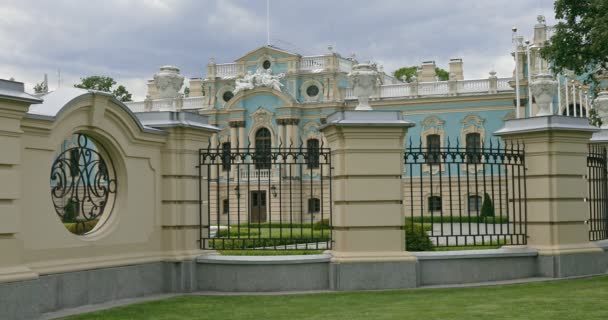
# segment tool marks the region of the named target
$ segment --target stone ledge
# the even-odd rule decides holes
[[[417,260],[438,260],[461,259],[472,259],[495,258],[502,258],[538,256],[538,251],[530,248],[503,248],[499,249],[477,250],[448,251],[432,252],[413,252],[411,253],[419,259]]]
[[[577,118],[566,116],[551,115],[553,116],[542,116],[527,118],[514,119],[506,121],[503,128],[493,133],[498,136],[509,134],[537,132],[546,131],[550,130],[569,131],[596,132],[599,131],[599,128],[589,125],[587,118]]]
[[[217,255],[201,256],[196,259],[196,263],[217,264],[229,264],[252,265],[270,265],[299,264],[322,263],[329,262],[331,259],[331,255],[327,254],[319,254],[315,255],[303,255],[281,256],[227,256]]]

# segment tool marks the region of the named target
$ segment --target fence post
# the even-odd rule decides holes
[[[331,149],[333,170],[333,237],[331,283],[335,289],[340,290],[416,287],[416,258],[405,251],[405,245],[403,197],[401,177],[403,170],[404,139],[408,128],[414,126],[413,122],[403,120],[401,112],[365,111],[345,111],[332,114],[327,119],[327,123],[322,129]],[[376,264],[372,269],[368,264]]]
[[[197,167],[199,163],[199,149],[207,147],[211,137],[218,129],[208,124],[206,118],[192,113],[184,112],[161,112],[159,113],[145,113],[140,115],[140,119],[145,125],[162,128],[168,133],[167,142],[161,150],[162,200],[162,215],[163,249],[168,260],[173,260],[177,261],[191,259],[201,254],[199,242],[200,234],[200,223],[199,210],[205,210],[206,206],[199,206],[199,171]],[[200,192],[204,195],[206,191],[206,184],[202,183]],[[204,211],[202,215],[204,225],[207,215]],[[201,173],[206,176],[206,171]]]
[[[23,83],[0,79],[0,88],[3,93],[0,97],[0,221],[0,282],[8,282],[32,279],[38,276],[22,264],[21,252],[23,248],[22,241],[16,238],[20,231],[21,217],[21,208],[20,203],[22,186],[21,161],[22,146],[21,137],[22,133],[21,122],[31,103],[40,103],[41,101],[25,93]]]
[[[528,245],[539,250],[539,272],[541,276],[552,277],[562,277],[603,273],[607,270],[603,250],[589,242],[587,221],[588,217],[587,203],[583,200],[587,197],[587,163],[588,143],[592,133],[598,129],[590,126],[587,119],[559,116],[543,116],[529,118],[515,119],[506,121],[504,127],[495,133],[505,139],[507,143],[525,143],[525,158],[527,170],[527,213]]]

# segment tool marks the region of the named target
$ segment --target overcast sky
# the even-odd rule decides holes
[[[229,62],[266,43],[266,0],[99,0],[95,1],[67,0],[0,0],[0,78],[14,78],[25,83],[28,91],[48,73],[51,90],[57,86],[57,69],[61,70],[64,86],[71,86],[86,75],[109,75],[129,89],[139,101],[146,95],[145,80],[152,77],[160,65],[170,64],[178,66],[187,77],[203,77],[209,57],[215,57],[218,63]],[[510,56],[512,26],[518,26],[521,34],[530,37],[538,14],[546,15],[548,24],[554,24],[553,0],[423,0],[271,0],[271,44],[305,55],[326,53],[329,44],[345,57],[355,52],[359,61],[372,60],[384,66],[385,71],[392,71],[402,66],[414,65],[426,60],[435,60],[439,66],[447,69],[449,58],[461,57],[464,61],[465,78],[485,78],[493,67],[500,76],[509,76],[514,64]]]

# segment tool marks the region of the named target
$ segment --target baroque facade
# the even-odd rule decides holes
[[[183,110],[209,116],[209,122],[222,130],[212,138],[211,149],[226,150],[248,147],[254,149],[261,143],[271,148],[328,146],[320,130],[327,116],[335,112],[355,109],[358,101],[349,76],[353,67],[359,63],[354,57],[346,58],[330,49],[329,53],[313,56],[304,56],[272,46],[263,46],[244,55],[233,62],[218,64],[213,60],[208,63],[206,77],[189,79],[189,92],[187,98],[177,92],[183,81],[177,68],[166,66],[148,84],[147,100],[126,104],[135,112]],[[388,75],[378,66],[372,65],[378,74],[368,103],[375,110],[399,111],[408,119],[417,125],[409,130],[406,145],[428,148],[441,148],[451,146],[479,148],[499,139],[492,134],[501,128],[505,120],[537,113],[539,108],[535,100],[529,101],[528,81],[537,75],[549,73],[549,65],[540,58],[539,50],[548,38],[551,30],[540,16],[535,26],[533,40],[525,43],[521,37],[514,37],[516,67],[512,77],[500,78],[492,70],[485,79],[464,79],[464,64],[461,58],[449,59],[449,81],[439,81],[436,75],[434,61],[424,61],[412,81],[406,82]],[[585,116],[588,103],[586,96],[587,87],[580,82],[568,82],[578,80],[574,75],[558,75],[562,89],[552,97],[551,113]],[[217,212],[234,212],[220,207],[247,209],[251,204],[251,193],[240,201],[238,196],[220,190],[228,196],[211,196],[211,201]],[[276,208],[281,206],[270,194],[276,183],[282,183],[282,173],[275,168],[268,168],[263,175],[264,202]],[[315,209],[309,208],[320,200],[324,207],[329,207],[329,200],[314,194],[314,187],[309,193],[301,192],[296,211],[314,215]],[[423,200],[416,212],[422,214],[442,207],[447,210],[447,204],[429,190],[423,195],[429,199],[428,205]],[[483,194],[462,194],[457,210],[470,210],[473,205],[478,212]],[[415,174],[422,179],[445,173],[445,167],[423,165]],[[233,168],[225,176],[232,182],[251,177]],[[169,71],[171,81],[167,81],[161,76]],[[214,170],[213,177],[222,176],[221,170]],[[309,215],[300,220],[319,220]],[[520,109],[516,108],[518,96]],[[462,173],[472,172],[465,169]]]

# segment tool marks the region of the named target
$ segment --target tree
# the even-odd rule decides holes
[[[541,51],[543,58],[550,62],[555,73],[559,73],[568,70],[572,71],[576,74],[581,75],[589,73],[586,82],[595,81],[589,71],[595,71],[599,66],[608,66],[608,1],[604,0],[556,0],[554,4],[555,16],[559,21],[555,27],[554,35]]]
[[[402,77],[405,76],[406,77],[406,81],[409,82],[413,79],[411,78],[416,75],[419,68],[419,66],[411,66],[407,67],[403,67],[395,71],[393,74],[395,78],[402,80]],[[435,71],[439,81],[444,81],[449,80],[449,72],[441,68],[437,67],[436,66]]]
[[[112,90],[112,86],[116,85],[116,81],[113,78],[105,76],[88,76],[90,77],[81,78],[81,83],[73,86],[78,88],[94,90],[112,93],[119,101],[125,102],[132,101],[132,96],[123,85],[119,85],[116,89]]]
[[[33,89],[36,94],[47,93],[48,91],[48,87],[46,83],[44,82],[40,82],[35,85]]]

